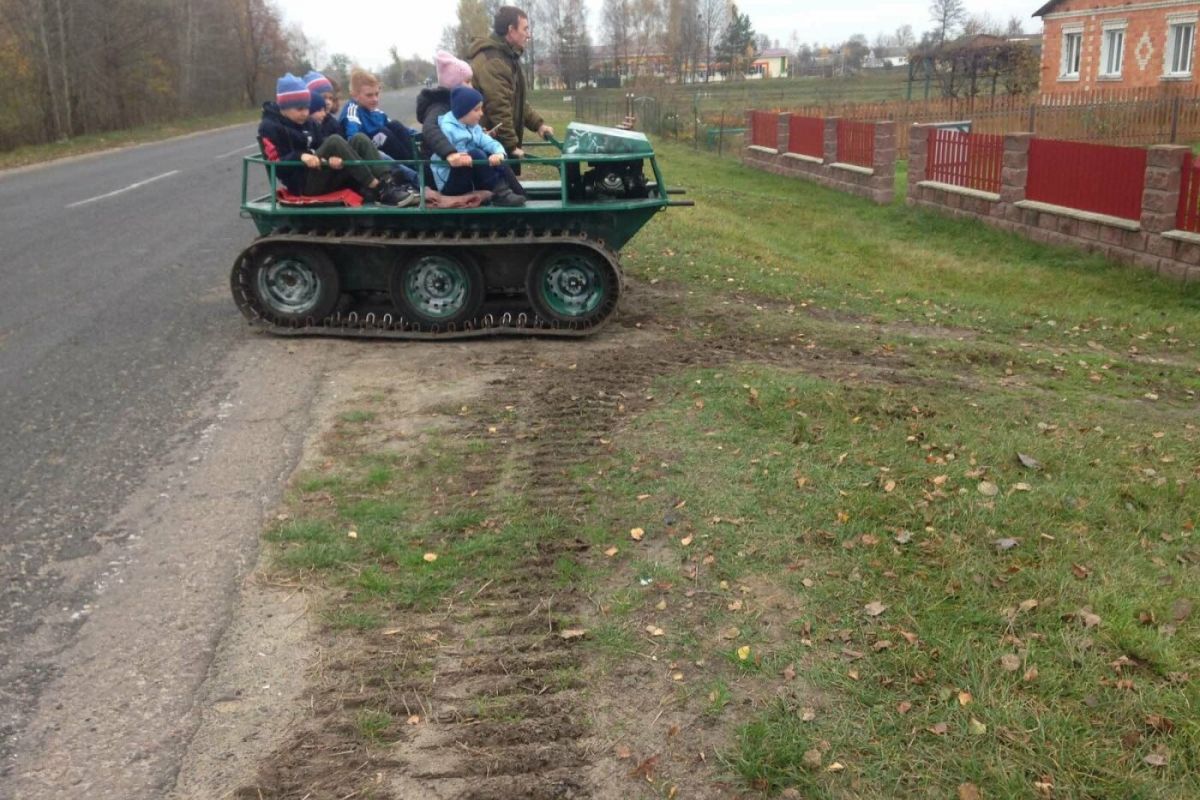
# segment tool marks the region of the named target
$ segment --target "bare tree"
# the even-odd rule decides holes
[[[609,45],[612,54],[613,74],[620,76],[621,65],[628,66],[633,34],[631,18],[632,4],[631,0],[604,0],[601,19],[604,41]]]
[[[1019,16],[1014,14],[1010,16],[1005,28],[1004,35],[1011,37],[1021,36],[1025,35],[1024,20]]]
[[[461,57],[466,57],[471,42],[477,38],[487,36],[491,28],[491,19],[488,15],[483,0],[458,0],[456,15],[458,22],[455,33],[455,43],[454,52]]]
[[[929,10],[931,20],[935,23],[934,40],[936,44],[941,44],[951,37],[952,33],[957,26],[962,23],[966,16],[966,10],[963,0],[932,0]]]
[[[699,32],[704,45],[705,69],[705,82],[710,81],[712,70],[712,58],[713,52],[729,21],[729,8],[726,0],[699,0],[699,13],[698,22]]]
[[[916,38],[912,25],[905,24],[897,29],[894,35],[894,39],[896,46],[906,48],[912,48],[916,43]]]

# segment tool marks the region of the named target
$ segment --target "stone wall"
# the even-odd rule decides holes
[[[821,158],[788,152],[790,114],[780,114],[776,148],[748,145],[743,152],[743,163],[772,173],[799,178],[863,197],[880,204],[890,203],[894,196],[896,149],[896,123],[889,121],[875,123],[874,164],[870,167],[837,162],[837,117],[831,117],[824,120],[823,154]],[[752,129],[749,111],[747,113],[747,130]]]
[[[910,132],[908,204],[953,216],[971,218],[1043,243],[1074,247],[1182,281],[1200,281],[1200,235],[1174,230],[1186,147],[1163,144],[1149,148],[1139,220],[1129,220],[1026,200],[1025,196],[1031,133],[1013,133],[1005,136],[1000,193],[991,193],[925,180],[928,142],[925,125],[914,125]]]

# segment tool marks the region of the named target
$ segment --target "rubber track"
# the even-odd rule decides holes
[[[539,232],[527,231],[521,234],[471,231],[448,234],[389,230],[377,230],[361,232],[309,231],[282,229],[258,238],[238,256],[231,272],[231,288],[235,302],[250,324],[278,336],[325,336],[359,338],[413,340],[432,340],[514,335],[579,338],[593,334],[604,327],[613,316],[623,289],[623,275],[617,255],[601,240],[563,230]],[[548,321],[529,313],[489,315],[442,330],[436,326],[424,326],[388,315],[340,313],[319,321],[310,318],[305,325],[279,325],[269,320],[251,288],[251,258],[260,247],[275,243],[384,248],[547,246],[566,244],[586,247],[601,256],[612,271],[614,292],[598,316],[585,326]]]

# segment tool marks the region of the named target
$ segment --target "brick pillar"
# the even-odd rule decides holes
[[[837,125],[840,117],[825,117],[823,155],[825,164],[830,164],[837,161]]]
[[[1023,132],[1005,135],[1001,182],[1001,203],[1012,204],[1025,199],[1028,174],[1029,144],[1034,137],[1032,133]]]
[[[1144,231],[1151,233],[1161,233],[1175,228],[1181,186],[1184,157],[1190,148],[1176,145],[1157,145],[1149,148],[1144,183],[1141,218],[1140,222]]]
[[[929,155],[928,150],[928,130],[937,126],[917,123],[912,125],[909,132],[908,169],[908,178],[907,195],[909,202],[915,202],[919,197],[919,190],[918,183],[926,179],[927,164]]]
[[[874,202],[885,204],[890,203],[894,197],[896,162],[896,123],[890,120],[876,122],[874,126],[874,157],[872,167],[875,173],[870,181]]]
[[[790,113],[780,113],[778,120],[778,131],[776,148],[780,154],[788,152],[788,147],[790,127]]]

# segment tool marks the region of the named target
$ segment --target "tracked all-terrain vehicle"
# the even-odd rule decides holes
[[[641,133],[572,123],[554,155],[529,160],[555,168],[559,179],[524,182],[529,201],[522,207],[432,208],[426,202],[421,168],[421,204],[411,207],[294,205],[280,201],[274,163],[257,156],[243,160],[241,211],[256,223],[260,236],[238,256],[230,278],[235,303],[252,324],[276,334],[428,339],[503,334],[582,336],[600,329],[614,314],[623,287],[618,252],[653,215],[670,206],[692,204],[670,197],[648,139]],[[248,197],[249,175],[262,166],[269,172],[270,194],[255,198]]]

